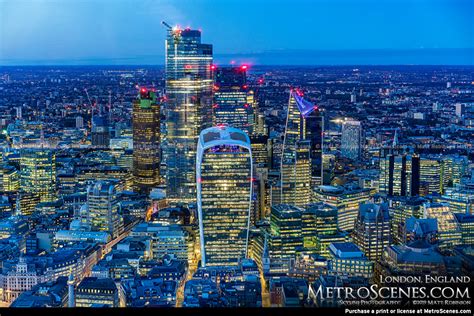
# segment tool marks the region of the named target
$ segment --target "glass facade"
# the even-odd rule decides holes
[[[51,149],[41,148],[32,148],[28,149],[22,149],[20,152],[20,190],[27,193],[31,193],[39,196],[41,202],[49,202],[53,201],[57,198],[56,193],[56,158],[55,154]]]
[[[361,158],[362,154],[362,145],[363,147],[362,138],[362,126],[360,121],[349,120],[351,121],[345,121],[342,126],[341,147],[341,152],[342,156],[353,160],[357,160]]]
[[[88,187],[87,194],[88,220],[93,231],[105,231],[111,234],[112,238],[119,236],[123,229],[123,220],[121,216],[118,212],[119,207],[117,197],[116,190],[113,183],[106,181],[97,181],[96,183]]]
[[[167,197],[171,200],[190,202],[195,201],[196,195],[195,167],[196,147],[199,134],[205,127],[210,127],[212,120],[212,92],[213,84],[211,67],[212,63],[212,45],[201,43],[201,32],[197,30],[173,28],[168,31],[166,43],[166,93],[167,97],[166,108],[166,151],[165,155],[167,171],[166,171]]]
[[[443,193],[442,163],[441,159],[436,158],[422,157],[420,160],[420,185],[422,188],[419,195],[426,195],[434,193]]]
[[[139,96],[133,103],[133,114],[132,118],[133,130],[133,164],[134,186],[135,190],[141,192],[149,193],[152,188],[157,186],[160,182],[160,104],[158,103],[156,93],[145,88],[141,88]]]
[[[419,180],[420,174],[419,165],[419,155],[395,155],[389,154],[380,159],[379,168],[380,166],[379,192],[384,193],[390,196],[416,196],[419,192]]]
[[[228,125],[242,130],[249,135],[253,135],[255,117],[254,116],[254,102],[253,93],[250,92],[246,80],[246,66],[238,67],[218,68],[215,70],[214,91],[213,118],[213,123],[215,126],[224,125]]]
[[[324,202],[337,208],[338,212],[338,229],[346,231],[353,231],[359,208],[359,204],[368,201],[370,194],[370,189],[348,188],[332,186],[319,186],[315,192],[317,200]]]
[[[281,199],[282,203],[295,205],[301,207],[306,206],[311,200],[311,183],[321,178],[321,124],[318,124],[319,116],[315,114],[317,107],[302,98],[302,93],[298,90],[291,90],[288,104],[281,162]]]
[[[433,218],[437,219],[438,225],[438,234],[440,243],[444,246],[450,247],[461,243],[461,232],[457,221],[454,214],[450,209],[449,204],[445,203],[426,203],[423,205],[424,209],[424,218]]]
[[[204,130],[201,134],[198,147],[198,153],[196,163],[197,167],[197,195],[200,232],[202,266],[238,265],[239,261],[247,257],[248,236],[249,231],[253,176],[252,167],[252,156],[249,138],[243,131],[228,127],[218,127]]]

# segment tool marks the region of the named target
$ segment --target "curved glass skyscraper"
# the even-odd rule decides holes
[[[165,155],[167,171],[166,177],[167,195],[170,200],[189,202],[195,201],[196,194],[195,189],[195,160],[197,141],[201,130],[212,125],[212,90],[213,84],[211,67],[212,63],[212,45],[201,43],[201,32],[197,30],[173,28],[168,31],[166,43],[166,90],[167,100],[165,109],[167,134]]]
[[[237,265],[239,261],[247,256],[248,238],[249,232],[252,192],[253,172],[251,147],[248,135],[241,130],[226,126],[219,126],[206,129],[202,131],[199,138],[196,162],[197,192],[197,201],[199,221],[202,266],[222,266]]]

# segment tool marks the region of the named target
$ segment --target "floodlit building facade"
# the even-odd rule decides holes
[[[202,131],[199,140],[196,161],[197,193],[197,202],[200,231],[201,254],[202,266],[236,265],[247,256],[247,251],[251,209],[252,205],[252,187],[253,177],[252,154],[249,137],[241,130],[225,126],[208,128]]]
[[[171,200],[178,200],[182,202],[194,202],[196,198],[195,161],[198,137],[203,129],[211,126],[212,118],[212,92],[213,84],[211,67],[212,63],[212,45],[201,43],[201,30],[183,29],[176,27],[169,29],[166,41],[166,94],[167,98],[166,107],[166,149],[165,153],[166,165],[166,171],[167,197]]]
[[[138,97],[133,103],[132,126],[133,124],[133,164],[134,186],[136,191],[148,193],[160,183],[160,104],[155,91],[149,90],[146,88],[141,88]]]

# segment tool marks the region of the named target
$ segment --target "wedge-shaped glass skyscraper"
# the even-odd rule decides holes
[[[199,221],[202,266],[223,266],[236,265],[247,256],[253,174],[251,145],[248,135],[241,130],[225,126],[219,126],[206,129],[202,131],[199,138],[196,162],[197,192],[197,201]]]
[[[311,200],[312,192],[311,188],[321,184],[322,162],[322,117],[319,112],[317,106],[303,99],[301,91],[293,88],[290,92],[281,163],[281,197],[282,203],[305,207]]]
[[[211,71],[212,59],[212,45],[201,43],[201,32],[197,30],[173,28],[168,31],[166,43],[166,90],[167,100],[165,109],[166,117],[167,141],[165,156],[167,169],[166,180],[168,198],[175,201],[194,202],[196,197],[195,162],[196,148],[199,134],[203,129],[211,126],[212,118],[212,91],[213,83]]]

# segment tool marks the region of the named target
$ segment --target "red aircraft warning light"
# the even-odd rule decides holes
[[[246,65],[242,65],[241,68],[242,71],[244,71],[248,69],[248,66]]]
[[[215,64],[211,64],[210,69],[213,71],[217,69],[217,66]]]

